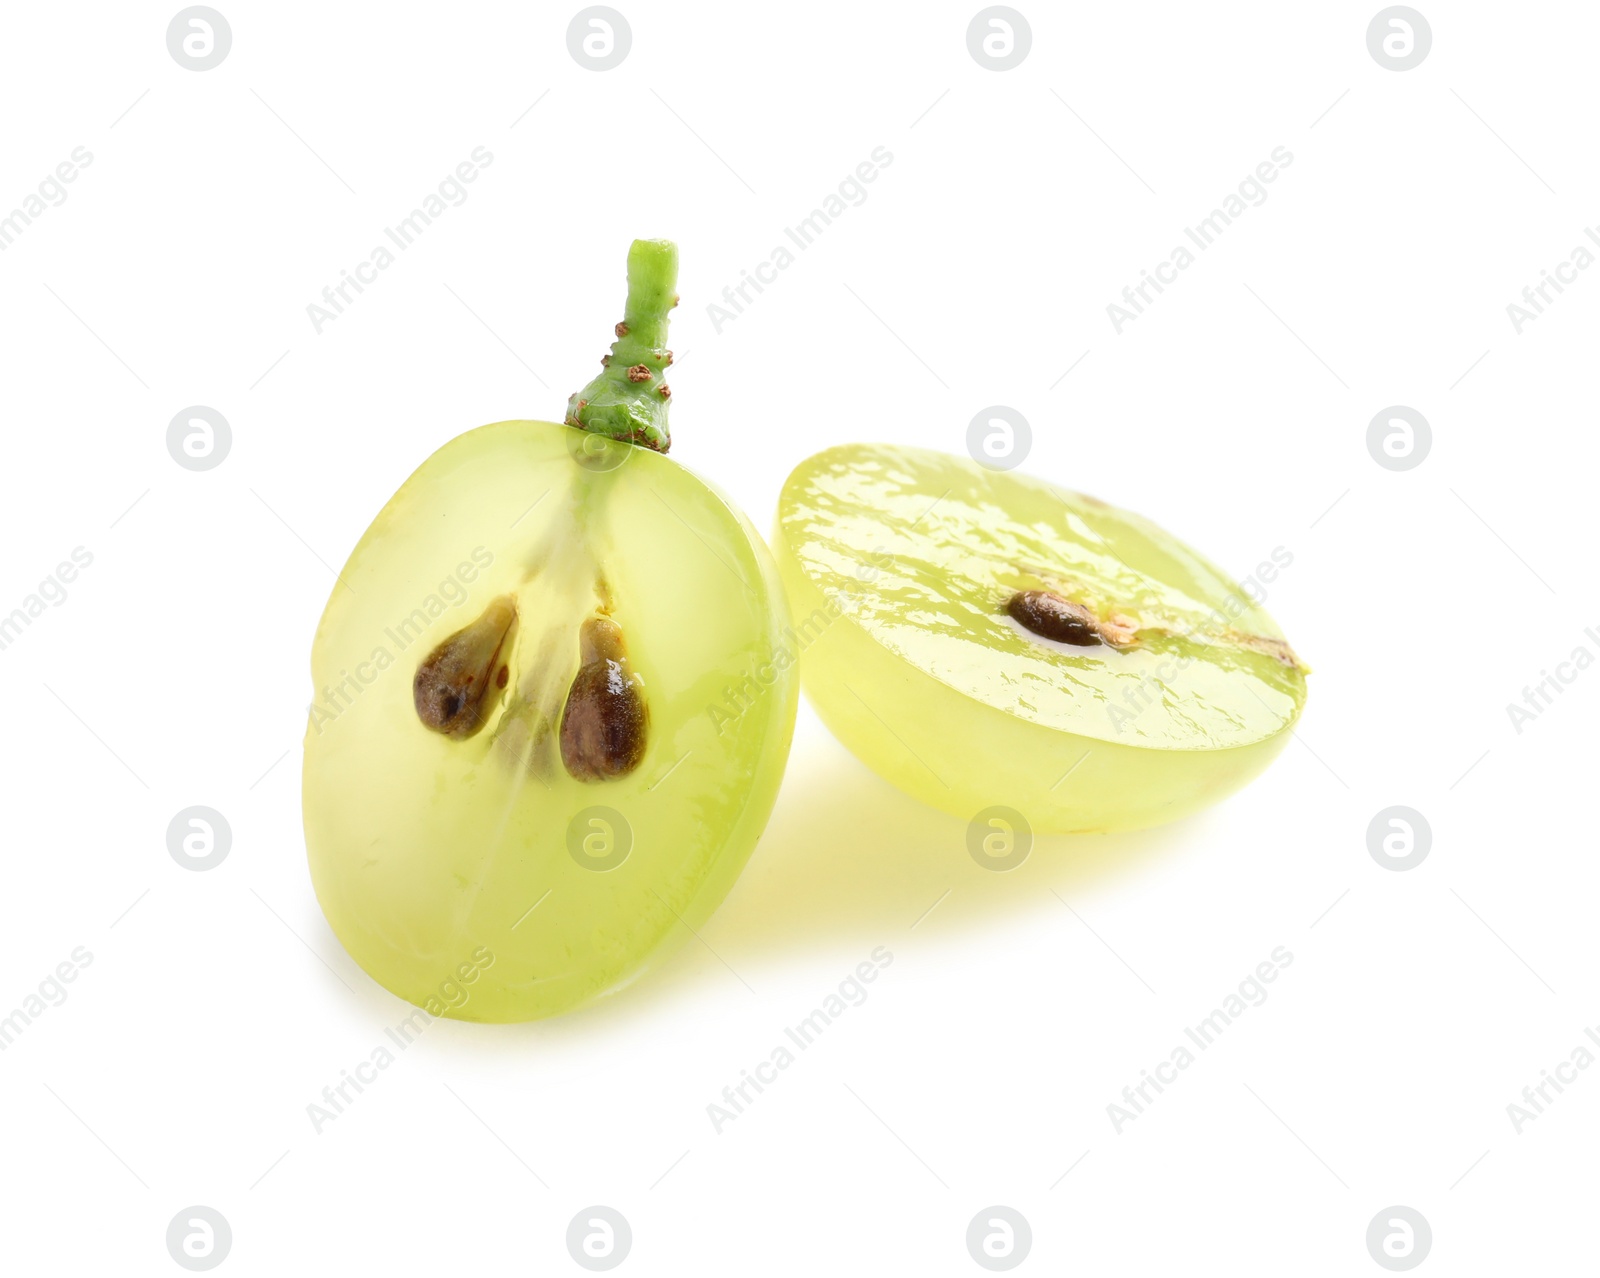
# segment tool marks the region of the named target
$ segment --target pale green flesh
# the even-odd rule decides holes
[[[1239,785],[1276,753],[1305,700],[1305,680],[1271,618],[1228,576],[1147,520],[1038,481],[925,450],[856,444],[809,458],[790,476],[780,500],[775,550],[803,634],[808,616],[826,623],[802,662],[807,692],[830,727],[873,767],[932,803],[969,816],[986,803],[1026,804],[1048,829],[1110,829],[1169,819]],[[1139,628],[1129,647],[1072,647],[1031,636],[1004,614],[1005,602],[1016,590],[1051,589],[1102,614],[1119,613]],[[1072,785],[1060,779],[1081,758]]]
[[[478,1020],[526,1020],[563,1011],[627,983],[703,922],[730,888],[771,811],[792,731],[796,691],[793,669],[773,669],[788,617],[770,559],[744,518],[695,475],[655,452],[610,443],[626,459],[613,471],[588,470],[569,451],[590,435],[550,423],[506,421],[460,436],[428,459],[381,512],[345,565],[320,624],[312,660],[317,701],[305,741],[304,812],[313,881],[330,924],[355,959],[384,986],[433,1012]],[[557,707],[578,666],[577,629],[603,594],[626,638],[629,661],[644,683],[651,724],[644,761],[626,777],[587,783],[573,779],[526,699],[554,687]],[[412,676],[433,647],[508,592],[517,598],[519,621],[506,656],[508,687],[481,733],[461,741],[425,729],[412,706]],[[576,862],[567,845],[575,816],[595,805],[616,810],[632,833],[632,851],[619,867],[601,872]],[[723,689],[763,667],[771,675],[731,718]],[[606,828],[580,821],[577,837],[606,838]]]

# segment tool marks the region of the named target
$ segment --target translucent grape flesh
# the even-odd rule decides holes
[[[374,521],[342,570],[317,632],[312,661],[316,698],[306,737],[303,782],[305,829],[314,885],[329,922],[355,960],[386,988],[433,1013],[486,1021],[528,1020],[565,1011],[633,980],[704,923],[738,875],[770,813],[788,751],[797,692],[793,668],[773,667],[788,619],[781,588],[765,548],[742,515],[695,475],[659,454],[619,444],[593,470],[573,457],[583,433],[549,423],[504,422],[469,432],[443,447],[406,482]],[[649,706],[649,734],[641,763],[625,776],[585,783],[570,776],[561,761],[558,727],[564,695],[578,669],[580,626],[603,610],[619,625]],[[464,741],[425,729],[412,702],[412,675],[431,649],[506,594],[516,601],[517,620],[485,727]],[[759,670],[764,672],[731,716],[725,690]],[[595,868],[632,842],[616,868]]]
[[[938,453],[875,444],[828,449],[795,469],[781,495],[774,549],[805,647],[801,672],[807,695],[834,734],[880,775],[930,804],[969,819],[993,804],[1016,808],[1038,831],[1083,832],[1135,828],[1176,819],[1224,796],[1257,775],[1281,749],[1305,699],[1304,673],[1271,618],[1228,576],[1150,521],[1080,494]],[[1008,597],[1044,588],[1136,627],[1133,643],[1077,647],[1040,640],[1005,615]]]

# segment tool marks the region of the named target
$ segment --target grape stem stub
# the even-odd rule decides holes
[[[616,338],[598,376],[568,400],[565,423],[608,438],[636,444],[666,453],[670,446],[668,413],[671,391],[661,376],[672,361],[672,352],[666,348],[670,311],[677,303],[677,246],[668,240],[634,240],[628,255],[628,292],[623,320],[615,326]]]

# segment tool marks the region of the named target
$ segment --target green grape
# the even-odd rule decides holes
[[[1044,482],[922,449],[848,444],[810,457],[789,476],[781,495],[773,547],[796,620],[804,690],[826,724],[862,761],[908,794],[968,820],[991,806],[1011,807],[1039,831],[1089,832],[1136,828],[1176,819],[1225,796],[1258,774],[1282,748],[1305,701],[1305,670],[1270,617],[1227,575],[1147,519]]]
[[[339,575],[312,645],[315,698],[304,744],[303,817],[314,888],[332,928],[352,957],[385,988],[437,1015],[504,1023],[558,1014],[634,980],[707,920],[738,875],[770,815],[790,745],[797,699],[795,667],[772,660],[785,647],[788,616],[780,579],[760,536],[726,497],[666,456],[665,334],[677,264],[671,244],[637,241],[630,255],[628,310],[604,372],[569,405],[568,424],[506,420],[451,440],[409,477],[368,528]]]

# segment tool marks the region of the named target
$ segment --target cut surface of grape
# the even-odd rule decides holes
[[[616,343],[633,363],[593,396],[606,428],[516,420],[484,426],[449,441],[408,478],[368,528],[338,576],[312,645],[314,697],[304,745],[303,814],[313,886],[335,934],[356,961],[384,987],[435,1015],[494,1022],[532,1020],[566,1011],[627,985],[699,929],[731,888],[768,819],[788,755],[798,692],[795,666],[772,661],[789,644],[786,600],[769,553],[748,520],[715,489],[666,456],[665,396],[654,388],[671,352],[643,343],[664,336],[676,259],[662,242],[638,242],[630,259],[630,306]],[[568,410],[580,424],[589,401],[580,393]],[[730,711],[729,687],[744,689]]]
[[[863,761],[906,792],[967,819],[994,805],[1015,808],[1036,831],[1081,832],[1134,828],[1176,819],[1226,795],[1259,773],[1284,745],[1305,701],[1305,670],[1270,616],[1229,576],[1147,519],[1044,482],[928,450],[882,445],[846,445],[813,456],[791,473],[780,498],[774,548],[803,644],[802,679],[808,696],[829,728]]]

